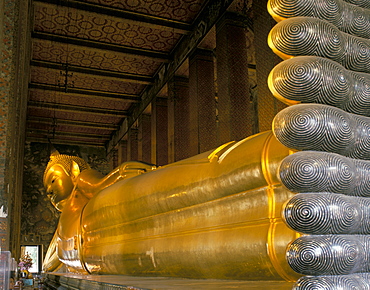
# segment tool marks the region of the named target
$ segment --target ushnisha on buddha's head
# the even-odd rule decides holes
[[[55,208],[61,211],[66,200],[69,197],[73,190],[77,179],[81,171],[86,169],[90,169],[89,165],[85,161],[79,157],[61,154],[60,155],[58,151],[54,151],[51,155],[44,174],[43,181],[47,194]]]

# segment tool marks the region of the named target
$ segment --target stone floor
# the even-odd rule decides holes
[[[225,280],[200,280],[186,279],[138,277],[107,275],[102,276],[96,275],[57,274],[46,274],[48,279],[56,281],[64,287],[58,289],[68,289],[69,286],[79,289],[105,289],[152,290],[204,290],[227,289],[257,289],[262,290],[266,289],[283,290],[291,290],[294,283],[271,281],[247,281]]]

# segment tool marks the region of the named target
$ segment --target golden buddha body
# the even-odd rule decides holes
[[[228,143],[211,152],[207,152],[157,169],[147,164],[136,162],[124,164],[105,177],[98,177],[92,169],[79,170],[76,162],[72,161],[70,173],[57,163],[48,167],[45,176],[45,185],[56,207],[62,211],[56,235],[57,259],[50,254],[44,265],[46,271],[54,269],[61,260],[72,271],[92,273],[203,278],[240,279],[294,280],[298,277],[289,267],[285,258],[286,245],[296,238],[297,233],[287,227],[281,219],[282,204],[291,196],[290,192],[282,187],[276,176],[278,165],[291,151],[279,143],[269,131],[241,141]]]

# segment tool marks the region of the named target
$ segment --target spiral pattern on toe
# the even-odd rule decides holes
[[[303,17],[293,17],[280,22],[270,31],[269,38],[269,43],[274,52],[281,52],[289,56],[308,55],[313,55],[326,57],[334,60],[338,62],[344,57],[344,53],[342,45],[345,41],[340,32],[335,26],[315,18]],[[322,47],[323,43],[327,45],[327,47]]]
[[[366,116],[370,116],[370,74],[358,73],[347,70],[342,66],[336,62],[321,57],[311,56],[299,56],[284,61],[278,64],[270,73],[268,81],[269,87],[274,96],[285,103],[289,105],[299,102],[306,103],[318,103],[330,105],[340,108],[348,112]]]
[[[325,105],[315,104],[299,104],[287,108],[279,112],[275,117],[273,124],[273,131],[277,139],[287,147],[299,150],[308,150],[332,152],[353,158],[370,160],[370,144],[369,126],[370,120],[368,117],[364,117],[351,114],[337,108]]]
[[[370,2],[367,0],[344,0],[345,2],[353,4],[360,7],[367,8],[369,9],[370,7]]]
[[[370,197],[370,161],[352,159],[338,154],[332,153],[313,151],[301,151],[283,158],[278,170],[278,176],[282,184],[291,191],[296,192],[326,192],[339,193],[347,195],[363,197]]]
[[[370,169],[370,163],[369,165],[366,161],[360,162],[362,161],[358,161],[359,164],[356,171],[357,173],[357,182],[352,195],[357,196],[365,196],[369,197],[370,189],[370,173],[369,175]]]
[[[318,152],[304,151],[306,152],[300,152],[287,156],[281,163],[278,171],[279,177],[283,185],[293,192],[317,192],[330,191],[327,187],[329,179],[328,169],[329,165],[327,161],[328,156]]]
[[[302,151],[288,156],[283,159],[278,170],[279,177],[283,185],[293,192],[327,192],[340,193],[348,195],[370,197],[369,187],[370,179],[370,162],[348,158],[338,154],[314,151]]]
[[[355,115],[352,115],[354,121],[353,123],[358,125],[353,129],[355,129],[354,133],[356,137],[356,146],[354,146],[353,151],[350,155],[351,156],[361,156],[363,152],[368,152],[370,149],[370,123],[368,118],[366,119],[362,117],[359,117]]]
[[[346,54],[345,60],[342,64],[347,68],[351,70],[362,72],[370,73],[370,67],[369,63],[370,53],[370,40],[361,38],[353,37],[348,37],[343,47],[346,51],[352,51],[356,53],[350,53]]]
[[[368,198],[352,197],[339,194],[329,193],[302,193],[294,196],[286,203],[283,209],[283,216],[287,225],[296,231],[307,234],[321,235],[324,234],[370,234],[370,229],[368,225],[370,220],[370,202]]]
[[[370,38],[370,11],[362,8],[351,5],[341,0],[323,0],[319,1],[313,0],[269,0],[268,5],[268,10],[271,16],[277,21],[284,19],[301,16],[320,18],[318,19],[325,20],[334,25],[341,31],[363,38]]]
[[[344,275],[336,276],[331,276],[301,277],[294,285],[292,290],[308,290],[327,289],[358,290],[370,290],[370,273],[359,273],[357,274]]]
[[[275,116],[273,123],[273,131],[278,140],[289,148],[294,148],[300,150],[316,150],[317,144],[321,144],[325,143],[325,124],[329,121],[326,114],[321,111],[323,108],[311,105],[309,108],[305,108],[301,105],[296,105],[291,107],[290,107],[283,110]],[[312,145],[316,148],[306,148],[308,139]],[[306,111],[302,112],[303,107]]]
[[[330,233],[331,227],[330,223],[327,221],[328,211],[319,212],[317,211],[323,208],[328,204],[328,200],[325,197],[321,199],[321,195],[318,195],[318,199],[313,204],[311,199],[312,195],[304,194],[304,196],[298,195],[288,201],[284,207],[283,216],[287,225],[294,230],[304,233],[315,234],[326,234]]]
[[[370,216],[370,203],[369,199],[359,199],[358,204],[359,202],[359,206],[361,209],[361,221],[360,228],[362,232],[358,232],[360,233],[363,233],[370,234],[370,223],[368,220],[368,219]]]
[[[306,275],[344,275],[359,272],[365,272],[369,271],[369,258],[367,252],[370,250],[369,245],[370,236],[350,235],[320,235],[318,236],[303,236],[297,239],[288,246],[287,255],[287,260],[292,269],[298,273]]]
[[[355,37],[342,32],[333,25],[323,20],[309,17],[293,17],[280,22],[269,32],[268,42],[272,50],[283,59],[287,59],[293,56],[305,55],[320,56],[333,60],[343,65],[345,68],[361,72],[370,72],[369,60],[370,56],[370,40],[363,38]]]

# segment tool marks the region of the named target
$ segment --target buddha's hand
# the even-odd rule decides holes
[[[142,162],[136,161],[128,161],[130,162],[125,162],[120,165],[119,168],[119,172],[121,177],[126,178],[133,177],[141,174],[155,170],[157,167],[154,165]]]
[[[364,289],[370,288],[370,179],[370,29],[370,18],[369,1],[357,0],[347,0],[357,6],[338,0],[297,0],[291,1],[269,0],[269,11],[276,20],[281,21],[270,32],[269,43],[274,52],[285,60],[274,68],[269,77],[269,86],[275,97],[292,106],[278,113],[273,123],[273,131],[278,140],[286,146],[301,151],[289,156],[282,161],[279,170],[279,179],[290,190],[298,193],[287,202],[283,211],[284,218],[288,226],[304,235],[288,246],[287,258],[290,265],[296,272],[309,276],[299,279],[295,285],[295,289]]]

